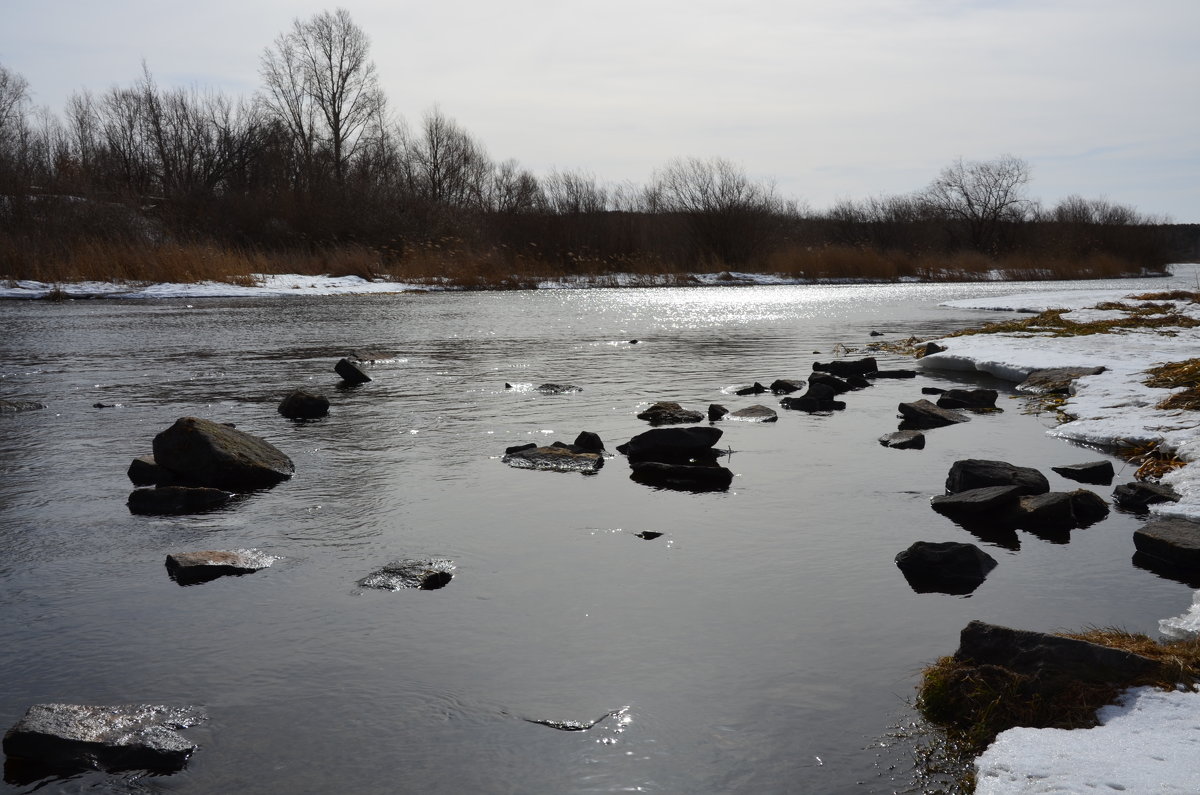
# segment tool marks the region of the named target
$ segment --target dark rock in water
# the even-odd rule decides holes
[[[156,463],[153,455],[146,455],[134,459],[127,471],[127,475],[133,484],[137,486],[170,485],[174,483],[175,478],[170,472]]]
[[[127,506],[130,512],[137,515],[183,515],[200,513],[222,507],[230,501],[231,495],[223,490],[206,487],[160,486],[156,488],[135,489],[128,497]]]
[[[1031,373],[1016,387],[1017,391],[1032,394],[1066,394],[1071,392],[1073,383],[1078,378],[1101,373],[1105,371],[1105,367],[1082,367],[1078,368],[1054,368],[1035,371]]]
[[[779,418],[776,412],[768,407],[760,405],[754,405],[733,412],[727,415],[727,419],[755,422],[774,422]]]
[[[937,512],[955,521],[968,522],[1003,522],[1009,513],[1017,504],[1022,492],[1019,486],[1012,485],[999,485],[967,490],[952,494],[934,496],[931,500],[931,507]]]
[[[866,374],[865,377],[869,379],[907,379],[916,378],[917,372],[913,370],[900,369],[894,370],[880,370],[872,372]]]
[[[839,377],[845,377],[853,375],[862,376],[878,369],[876,360],[872,356],[857,360],[834,360],[827,363],[814,362],[812,367],[814,371],[826,372]]]
[[[13,413],[34,410],[45,409],[44,405],[40,403],[32,401],[24,401],[18,400],[14,401],[8,400],[0,400],[0,414],[5,413]]]
[[[507,389],[512,389],[513,385],[509,382],[505,382],[504,387],[507,391]]]
[[[1014,485],[1020,487],[1022,494],[1031,495],[1049,492],[1049,484],[1044,475],[1034,468],[1016,466],[1007,462],[975,459],[957,460],[951,467],[945,485],[946,491],[950,494],[990,486]]]
[[[901,430],[917,430],[937,428],[969,421],[969,417],[955,411],[939,408],[928,400],[922,399],[914,402],[899,403],[898,410],[903,420],[900,426]]]
[[[373,380],[367,374],[360,369],[358,365],[347,358],[342,358],[335,365],[335,372],[347,383],[353,385],[367,383]]]
[[[802,396],[797,398],[784,398],[779,402],[784,409],[804,411],[810,413],[840,411],[846,408],[846,402],[829,399],[822,399]]]
[[[647,531],[642,531],[634,535],[642,540],[653,540],[662,536],[663,532]]]
[[[442,588],[452,580],[455,564],[449,559],[402,559],[390,563],[358,581],[358,585],[363,587],[395,591],[406,589],[433,590]]]
[[[101,409],[117,407],[117,404],[106,404],[101,402],[93,403],[93,408]]]
[[[947,390],[942,388],[926,386],[921,389],[922,394],[931,395],[940,395],[946,392]]]
[[[947,348],[936,343],[932,342],[928,342],[924,348],[924,355],[927,356],[947,351]]]
[[[1148,511],[1148,505],[1166,502],[1174,502],[1180,500],[1180,495],[1168,485],[1135,481],[1115,487],[1113,494],[1114,503],[1121,509],[1135,513],[1142,513]]]
[[[569,472],[594,473],[603,467],[604,459],[600,453],[577,451],[566,445],[554,445],[521,449],[507,454],[503,457],[502,462],[516,468]]]
[[[735,390],[735,395],[742,396],[765,393],[768,389],[758,382],[754,382],[752,386],[743,387]]]
[[[874,386],[865,376],[851,375],[845,378],[847,385],[853,390],[858,390]]]
[[[832,386],[828,384],[819,382],[809,384],[808,389],[799,397],[820,400],[833,400],[840,392]]]
[[[954,542],[928,542],[918,541],[896,556],[895,561],[914,591],[918,593],[936,592],[957,595],[971,594],[984,581],[989,572],[997,566],[997,561],[974,544]]]
[[[1048,492],[1043,494],[1020,496],[1013,520],[1021,528],[1054,531],[1065,531],[1074,528],[1077,524],[1073,509],[1074,502],[1070,494],[1061,492]]]
[[[669,488],[698,491],[721,490],[727,489],[732,482],[733,473],[726,467],[668,463],[656,461],[631,461],[632,474],[630,478],[643,484]]]
[[[680,424],[698,422],[704,419],[704,415],[699,412],[682,408],[678,403],[667,401],[661,401],[653,404],[646,410],[636,415],[638,419],[642,419],[648,421],[653,425]]]
[[[805,388],[806,384],[806,380],[790,379],[776,379],[769,387],[771,392],[777,394],[787,394],[798,391]]]
[[[632,345],[639,344],[639,340],[637,339],[633,339],[628,342]]]
[[[994,408],[998,394],[996,390],[986,389],[950,389],[941,394],[936,403],[938,407],[946,409],[981,408]]]
[[[808,379],[809,393],[818,385],[829,388],[836,395],[850,391],[854,388],[843,379],[825,372],[813,372]]]
[[[729,410],[724,406],[717,404],[710,404],[707,411],[707,414],[709,421],[717,421],[729,413]]]
[[[505,453],[507,455],[527,450],[533,450],[539,446],[535,443],[531,442],[512,446],[506,448]]]
[[[1104,519],[1109,513],[1109,507],[1105,500],[1090,490],[1078,489],[1069,493],[1072,501],[1072,510],[1079,526],[1088,526]]]
[[[330,404],[329,400],[323,396],[298,389],[285,396],[278,407],[278,411],[281,415],[293,419],[313,419],[327,416]]]
[[[180,483],[241,492],[270,487],[293,476],[294,468],[291,459],[263,439],[222,424],[192,417],[183,417],[153,439],[153,452],[155,461],[174,475]]]
[[[578,452],[594,452],[599,453],[605,450],[604,444],[598,434],[584,431],[580,433],[573,442],[572,449]]]
[[[625,454],[631,460],[646,460],[675,461],[698,457],[715,458],[716,453],[712,448],[724,433],[721,429],[709,426],[685,428],[661,428],[649,430],[635,436],[628,442],[617,447],[618,452]]]
[[[583,389],[577,386],[568,384],[544,383],[535,388],[537,392],[548,395],[557,394],[566,394],[579,392]]]
[[[884,333],[876,330],[872,330],[869,334],[869,336],[874,337],[884,336]]]
[[[52,703],[33,705],[3,737],[3,750],[9,762],[25,762],[57,771],[96,769],[108,771],[143,770],[165,773],[182,769],[197,747],[176,731],[202,722],[207,718],[199,707],[174,709],[163,706],[130,704],[109,706],[98,706]]]
[[[248,574],[269,567],[275,559],[256,550],[211,550],[175,553],[169,554],[166,559],[166,567],[171,578],[181,586],[203,583],[223,576]]]
[[[973,620],[962,630],[959,647],[954,656],[955,660],[982,665],[996,665],[1019,673],[1036,676],[1050,674],[1088,682],[1124,682],[1156,671],[1160,665],[1151,659],[1128,652],[1084,641],[1036,632],[1008,628]]]
[[[1051,467],[1052,471],[1068,479],[1078,482],[1101,485],[1110,485],[1115,475],[1111,461],[1103,460],[1079,464]]]
[[[918,431],[900,431],[888,434],[879,438],[879,443],[886,447],[894,449],[923,449],[925,446],[925,438],[924,434]]]
[[[1144,555],[1158,559],[1178,569],[1186,569],[1195,574],[1200,573],[1200,523],[1179,519],[1157,519],[1147,523],[1134,533],[1135,548]]]

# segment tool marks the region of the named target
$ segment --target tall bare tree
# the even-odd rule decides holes
[[[339,7],[335,12],[321,12],[306,21],[295,19],[291,30],[279,36],[273,46],[263,52],[261,74],[266,86],[265,103],[292,135],[296,152],[307,171],[311,174],[318,146],[327,146],[337,185],[343,184],[349,165],[364,134],[385,112],[385,96],[379,86],[375,64],[369,57],[369,39],[363,30],[355,24],[346,10]]]
[[[995,159],[986,161],[965,161],[961,158],[944,168],[923,193],[922,199],[934,212],[966,224],[972,245],[978,250],[994,254],[1002,223],[1022,220],[1032,205],[1026,194],[1026,187],[1030,179],[1030,167],[1026,161],[1011,155],[1004,155]]]

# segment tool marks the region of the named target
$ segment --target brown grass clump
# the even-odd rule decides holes
[[[1193,688],[1200,679],[1200,639],[1161,644],[1148,637],[1110,628],[1092,628],[1079,633],[1060,633],[1064,636],[1128,651],[1160,662],[1155,673],[1129,682],[1095,683],[1059,676],[1021,674],[996,665],[973,665],[945,656],[924,670],[917,705],[924,718],[946,728],[951,741],[961,744],[966,752],[977,755],[1003,730],[1019,726],[1037,728],[1087,728],[1097,725],[1096,710],[1115,701],[1122,689],[1148,685],[1170,690],[1182,684]]]
[[[1158,365],[1147,370],[1150,377],[1144,382],[1149,387],[1181,390],[1157,404],[1157,408],[1168,410],[1182,409],[1187,410],[1200,410],[1200,359],[1191,359],[1182,361]]]
[[[1180,290],[1160,292],[1154,292],[1131,296],[1134,300],[1151,301],[1185,301],[1191,303],[1200,303],[1200,292]]]
[[[1140,481],[1158,481],[1161,477],[1169,472],[1184,466],[1186,462],[1179,458],[1173,451],[1166,448],[1157,440],[1149,443],[1127,445],[1118,449],[1116,454],[1126,459],[1130,463],[1138,465],[1133,477]]]
[[[1158,333],[1172,335],[1175,328],[1192,328],[1200,326],[1200,320],[1188,316],[1171,313],[1161,314],[1132,314],[1125,317],[1084,322],[1076,322],[1062,317],[1069,310],[1051,309],[1027,318],[988,324],[978,328],[958,331],[946,336],[962,336],[991,333],[1043,333],[1055,337],[1082,336],[1145,329],[1162,329]]]

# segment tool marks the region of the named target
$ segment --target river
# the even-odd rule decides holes
[[[1158,279],[1135,282],[555,290],[327,297],[4,302],[0,307],[0,398],[41,400],[45,410],[0,416],[0,729],[40,702],[198,704],[211,719],[185,733],[201,745],[184,771],[168,776],[90,773],[32,783],[10,776],[0,791],[593,793],[877,793],[921,790],[912,702],[922,665],[955,649],[959,631],[972,618],[1044,631],[1110,624],[1147,633],[1191,602],[1191,589],[1132,565],[1134,518],[1119,513],[1062,541],[1024,533],[982,542],[928,508],[957,458],[993,458],[1041,468],[1056,491],[1078,488],[1048,468],[1106,457],[1045,436],[1054,416],[1028,414],[1008,383],[970,381],[1001,390],[1003,412],[931,432],[924,451],[885,450],[876,438],[896,429],[896,403],[919,399],[921,386],[957,386],[946,374],[885,381],[846,396],[847,410],[826,416],[782,411],[777,424],[718,422],[736,478],[726,493],[662,491],[635,482],[618,454],[596,475],[519,470],[500,462],[505,446],[598,432],[609,450],[649,427],[633,415],[655,400],[675,400],[687,407],[778,405],[772,395],[737,397],[730,387],[807,375],[812,364],[871,341],[933,336],[1005,316],[938,307],[946,299],[1035,290],[1188,287]],[[131,516],[125,470],[175,418],[190,415],[232,423],[275,444],[295,461],[295,478],[222,511],[186,517]],[[913,593],[892,559],[916,540],[974,541],[1000,561],[985,583],[969,597]],[[281,558],[267,570],[188,587],[175,585],[162,564],[170,552],[251,547]],[[367,591],[355,582],[389,560],[426,556],[453,559],[453,582],[437,591]],[[323,421],[293,423],[275,412],[280,398],[295,386],[323,392],[333,405]],[[351,350],[395,351],[364,386],[342,389],[332,365]],[[593,720],[614,711],[590,731],[560,731],[530,720]],[[578,384],[578,393],[546,396],[526,387],[547,382]],[[880,368],[912,367],[902,355],[879,354]]]

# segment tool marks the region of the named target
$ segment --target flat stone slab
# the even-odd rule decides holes
[[[1180,500],[1180,495],[1170,486],[1163,484],[1133,481],[1116,487],[1113,492],[1114,503],[1120,508],[1131,512],[1140,513],[1148,511],[1148,505],[1166,502],[1174,502]]]
[[[921,431],[909,430],[907,431],[899,431],[885,435],[879,438],[879,443],[883,446],[894,449],[922,449],[925,447],[926,437]]]
[[[1012,485],[1003,485],[977,488],[951,494],[934,496],[931,500],[933,510],[954,520],[982,520],[999,521],[1006,517],[1017,504],[1022,492],[1019,487]]]
[[[1157,670],[1159,663],[1136,654],[1084,641],[1038,632],[1013,629],[972,620],[961,632],[960,645],[954,656],[956,660],[983,665],[997,665],[1016,672],[1031,675],[1054,674],[1085,681],[1124,682]]]
[[[440,589],[449,583],[453,577],[455,566],[452,560],[437,558],[403,559],[391,562],[358,581],[360,587],[396,591],[407,589],[430,590]]]
[[[1017,391],[1032,394],[1046,394],[1069,393],[1075,379],[1104,372],[1105,367],[1046,368],[1032,372],[1016,387]]]
[[[202,723],[207,717],[199,707],[171,708],[165,706],[133,704],[106,706],[49,703],[31,706],[22,718],[3,737],[3,750],[10,761],[19,760],[56,769],[147,770],[167,772],[182,769],[197,746],[176,731]]]
[[[812,366],[813,371],[826,372],[839,377],[856,376],[863,376],[878,370],[876,358],[867,357],[856,360],[833,360],[827,363],[814,362]]]
[[[1041,494],[1049,491],[1049,483],[1045,476],[1034,468],[1017,466],[1003,461],[976,459],[963,459],[955,462],[949,471],[945,485],[946,492],[953,493],[990,486],[1011,485],[1020,486],[1022,494]]]
[[[902,419],[901,430],[908,430],[931,429],[967,422],[971,419],[958,411],[940,408],[924,398],[916,401],[898,404],[898,411]]]
[[[223,576],[249,574],[270,566],[277,558],[253,549],[239,549],[237,550],[209,550],[174,553],[167,555],[166,567],[172,579],[182,586],[207,582]]]
[[[940,394],[936,403],[939,408],[948,409],[964,409],[994,408],[998,394],[996,390],[986,389],[949,389]]]
[[[774,422],[778,420],[777,412],[770,408],[765,406],[758,404],[734,411],[726,415],[724,419],[754,422]]]
[[[1115,475],[1114,468],[1112,462],[1107,460],[1051,467],[1052,471],[1072,481],[1099,485],[1110,485]]]
[[[548,446],[536,447],[517,449],[508,453],[502,458],[502,462],[516,468],[551,471],[592,473],[598,471],[604,465],[604,457],[598,452],[578,452],[567,447]]]
[[[732,482],[733,472],[726,467],[666,463],[654,461],[631,461],[632,479],[643,484],[665,488],[698,491],[726,490]]]
[[[1133,534],[1135,548],[1142,553],[1169,564],[1175,568],[1187,569],[1193,573],[1200,573],[1200,524],[1182,519],[1157,519],[1147,523]]]

